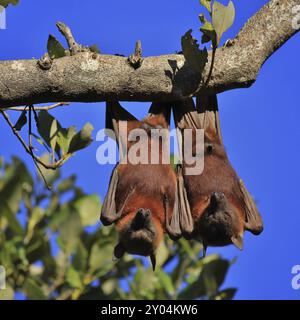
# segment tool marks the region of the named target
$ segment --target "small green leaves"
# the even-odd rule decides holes
[[[215,49],[217,47],[216,38],[216,34],[214,29],[212,25],[209,21],[207,21],[204,15],[199,15],[199,18],[200,20],[203,24],[200,29],[201,32],[203,33],[201,42],[203,43],[201,44],[206,43],[212,41],[212,44]]]
[[[200,4],[203,5],[211,14],[211,0],[200,0]]]
[[[91,136],[91,134],[94,128],[93,127],[90,123],[87,123],[80,132],[77,133],[72,139],[70,143],[69,152],[70,153],[72,153],[85,148],[90,145],[93,140]]]
[[[90,51],[93,52],[100,54],[100,50],[98,46],[99,45],[94,44],[94,45],[89,46]]]
[[[85,196],[78,199],[74,204],[74,206],[77,211],[78,212],[81,219],[81,223],[83,227],[95,225],[99,220],[99,216],[101,208],[101,206],[99,198],[97,195],[91,195],[89,196]]]
[[[48,40],[47,47],[48,53],[51,59],[57,59],[65,56],[66,55],[64,47],[61,44],[54,36],[50,34]]]
[[[231,27],[234,21],[235,17],[235,9],[234,5],[232,1],[229,2],[228,6],[225,6],[217,1],[213,3],[212,20],[212,24],[217,35],[217,44],[219,44],[221,38],[224,33],[225,32]]]
[[[208,54],[206,49],[201,50],[199,49],[199,45],[197,41],[192,35],[192,30],[190,30],[186,32],[186,33],[182,38],[181,43],[184,56],[187,61],[192,67],[194,69],[201,74],[202,74],[203,71],[206,64],[208,60]]]
[[[68,128],[63,128],[57,120],[51,115],[46,111],[40,111],[38,115],[38,131],[40,135],[43,139],[47,145],[52,151],[52,158],[54,158],[54,153],[56,153],[62,160],[67,159],[75,152],[82,149],[86,148],[93,140],[91,136],[91,133],[93,129],[92,125],[88,123],[84,126],[82,130],[76,133],[76,128],[72,126]]]
[[[71,266],[70,266],[67,272],[66,276],[66,280],[69,285],[73,288],[81,288],[82,284],[79,273]]]
[[[19,2],[19,0],[0,0],[0,6],[5,7],[5,9],[8,5],[12,4],[13,5],[17,5]]]

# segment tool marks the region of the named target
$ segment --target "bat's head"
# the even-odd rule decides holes
[[[229,202],[227,198],[224,193],[220,192],[213,192],[210,198],[210,202],[207,208],[201,218],[199,222],[199,232],[202,238],[203,242],[205,246],[224,246],[229,244],[233,244],[242,250],[243,244],[243,237],[244,225],[243,220],[240,216],[238,212]]]
[[[153,268],[155,270],[155,253],[157,248],[163,237],[163,228],[161,223],[155,218],[150,209],[144,208],[140,208],[136,211],[128,214],[122,218],[117,222],[117,228],[119,232],[119,242],[114,251],[114,256],[117,258],[121,258],[126,252],[130,254],[134,254],[144,256],[150,256]]]

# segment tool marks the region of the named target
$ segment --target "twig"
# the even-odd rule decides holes
[[[61,106],[67,106],[71,104],[67,102],[61,102],[48,106],[35,107],[34,110],[37,111],[49,111],[49,110],[57,108]],[[5,107],[1,109],[7,111],[23,111],[24,109],[24,107],[11,107],[5,108]]]
[[[217,46],[216,48],[216,46],[213,46],[212,55],[211,63],[209,73],[206,81],[204,86],[207,87],[211,78],[214,66],[215,59]]]
[[[44,182],[47,189],[51,191],[51,187],[48,183],[41,169],[37,163],[36,159],[35,161],[35,156],[33,152],[32,139],[32,112],[34,109],[33,105],[29,105],[29,124],[28,122],[29,127],[28,134],[28,138],[29,142],[28,143],[28,147],[30,151],[31,156],[38,171]]]
[[[56,170],[58,168],[71,156],[69,155],[68,155],[63,158],[52,164],[48,164],[44,163],[41,159],[34,154],[26,144],[18,132],[14,127],[14,126],[10,120],[8,115],[5,111],[1,110],[0,109],[0,113],[1,113],[13,132],[14,134],[18,139],[24,148],[27,153],[39,164],[41,165],[46,169]]]
[[[58,29],[62,34],[65,38],[68,44],[68,46],[70,50],[71,55],[73,55],[81,51],[82,50],[82,46],[77,43],[69,27],[63,23],[61,22],[57,22],[56,25]]]

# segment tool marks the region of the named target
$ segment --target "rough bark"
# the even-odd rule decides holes
[[[201,78],[185,61],[183,55],[167,55],[145,58],[141,66],[137,70],[128,63],[128,58],[110,55],[100,55],[89,52],[81,52],[70,56],[54,60],[50,69],[46,70],[40,67],[37,60],[0,61],[0,106],[4,107],[62,101],[92,102],[108,100],[131,101],[168,101],[180,99],[193,95],[199,86]],[[253,84],[262,65],[273,53],[299,30],[293,29],[292,22],[295,15],[292,8],[300,4],[300,0],[272,0],[248,21],[233,41],[228,45],[217,50],[212,78],[206,88],[200,87],[200,92],[220,92],[231,89],[247,87]],[[209,69],[209,62],[202,76],[207,77]]]

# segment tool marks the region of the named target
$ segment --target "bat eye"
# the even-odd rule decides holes
[[[213,145],[208,145],[206,149],[206,150],[208,154],[212,154],[214,150],[214,149]]]

